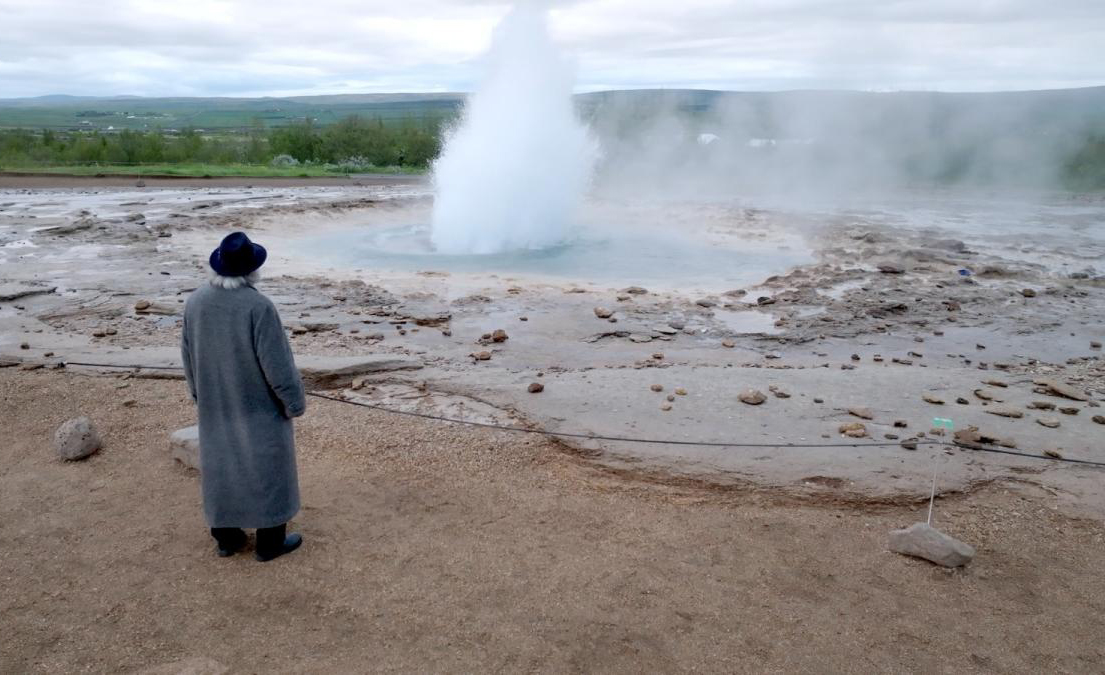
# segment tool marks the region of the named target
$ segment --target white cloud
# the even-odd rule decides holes
[[[614,87],[705,87],[747,90],[813,88],[987,90],[1103,85],[1105,15],[1098,3],[1085,0],[994,0],[978,3],[944,0],[664,0],[578,0],[553,4],[554,33],[576,56],[581,90]],[[148,1],[0,0],[0,98],[48,94],[239,95],[471,89],[479,77],[478,58],[509,3],[473,0],[318,0],[308,4],[283,0],[191,0],[187,3]]]

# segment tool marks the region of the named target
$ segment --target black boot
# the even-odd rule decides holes
[[[239,528],[211,528],[211,534],[216,539],[217,545],[216,553],[220,557],[227,557],[232,555],[243,547],[247,540],[247,536],[244,531]]]
[[[297,532],[286,536],[286,523],[275,527],[257,529],[257,543],[255,555],[255,559],[260,562],[267,562],[297,549],[302,543],[302,537]]]

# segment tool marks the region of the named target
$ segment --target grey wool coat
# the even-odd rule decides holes
[[[209,527],[267,528],[289,522],[300,507],[292,418],[302,415],[306,406],[303,385],[295,365],[292,352],[275,307],[270,300],[250,285],[229,289],[204,284],[189,297],[185,308],[182,341],[182,357],[188,386],[198,408],[201,478],[205,515]]]

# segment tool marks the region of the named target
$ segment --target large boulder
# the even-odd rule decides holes
[[[174,432],[170,435],[170,451],[172,458],[189,468],[199,470],[200,466],[199,434],[197,426],[191,426]]]
[[[88,417],[79,417],[68,420],[55,431],[54,440],[55,448],[58,455],[62,460],[71,461],[83,459],[97,452],[101,446],[101,440]]]
[[[917,523],[905,529],[892,531],[889,538],[889,549],[894,552],[925,559],[936,564],[948,567],[960,567],[970,562],[976,553],[974,548],[932,527],[926,523]]]

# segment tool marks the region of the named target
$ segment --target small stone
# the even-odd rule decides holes
[[[702,298],[695,301],[695,304],[701,307],[706,308],[711,308],[717,306],[717,301],[711,298]]]
[[[770,305],[775,304],[776,300],[774,298],[766,296],[762,296],[757,298],[757,305],[762,306]]]
[[[102,329],[95,329],[92,333],[92,337],[98,338],[102,338],[106,336],[106,332]]]
[[[537,382],[533,382],[528,385],[527,390],[530,393],[538,393],[543,392],[544,388],[544,384]]]
[[[686,396],[688,392],[685,388],[679,387],[674,390],[675,394],[679,396]]]
[[[1105,416],[1100,415],[1096,415],[1092,417],[1092,421],[1098,424],[1105,425]]]
[[[772,393],[778,398],[783,399],[787,399],[791,397],[789,393],[781,389],[772,389]]]
[[[1019,410],[998,406],[991,406],[984,411],[993,415],[1017,419],[1022,418],[1024,413]]]
[[[30,347],[29,343],[25,342],[21,342],[20,347],[20,349],[24,350],[28,350]]]
[[[659,408],[663,411],[668,411],[672,410],[672,406],[671,403],[663,403]]]
[[[141,311],[149,309],[151,305],[150,301],[146,300],[140,300],[135,303],[134,308],[137,311]]]
[[[848,364],[841,364],[840,370],[854,370],[856,369],[854,365]]]
[[[909,423],[905,420],[895,420],[893,424],[894,428],[907,428]]]
[[[816,404],[820,404],[825,403],[823,399],[819,397],[815,397],[812,401]]]
[[[524,322],[528,322],[528,320],[529,320],[527,316],[520,316],[519,319],[519,321]]]
[[[139,180],[135,182],[135,187],[140,188],[144,188],[146,185],[144,181],[143,180]]]
[[[485,351],[480,351],[482,352],[477,352],[471,355],[476,361],[486,361],[490,360],[492,356],[491,352]]]
[[[758,390],[750,389],[743,392],[738,395],[739,400],[744,403],[750,405],[759,405],[766,401],[766,396]]]
[[[956,402],[957,404],[964,405],[969,405],[969,400],[963,397],[957,397]]]
[[[721,345],[726,348],[735,348],[736,344],[733,340],[727,339],[721,341]]]
[[[594,311],[595,316],[601,319],[607,319],[613,316],[614,311],[604,307],[595,307],[593,311]]]
[[[650,387],[651,391],[656,392],[662,392],[664,387],[660,384],[652,384]]]
[[[908,528],[890,532],[889,547],[891,551],[901,554],[921,558],[942,566],[951,568],[963,566],[970,562],[975,554],[974,548],[932,527],[926,523],[916,523]]]
[[[883,437],[887,440],[899,440],[900,436],[896,434],[889,433],[885,433]]]
[[[860,361],[861,357],[857,354],[852,354],[851,356],[851,360],[856,361]]]
[[[941,398],[935,395],[931,394],[923,394],[922,399],[926,402],[936,405],[944,405],[945,401]]]
[[[1063,407],[1059,408],[1059,412],[1066,415],[1076,415],[1080,413],[1080,409],[1076,407]]]
[[[918,444],[917,439],[907,439],[900,442],[901,447],[907,450],[917,450]]]
[[[880,355],[877,354],[872,357],[873,362],[878,362],[880,363],[884,361],[884,358]]]
[[[1038,418],[1036,421],[1038,424],[1047,428],[1058,428],[1060,425],[1060,420],[1053,418]]]
[[[1032,298],[1037,296],[1037,292],[1033,289],[1029,288],[1025,288],[1020,291],[1021,295],[1027,298]]]
[[[852,438],[863,438],[867,436],[867,430],[864,424],[858,422],[841,424],[838,431],[843,435]]]
[[[191,426],[173,432],[170,436],[170,456],[186,467],[191,469],[200,470],[200,454],[198,426]]]
[[[989,402],[995,400],[1000,402],[1000,399],[996,398],[994,393],[987,391],[983,389],[978,389],[973,392],[975,396],[981,400]]]
[[[648,293],[647,289],[637,286],[631,286],[621,290],[622,292],[633,295],[643,295]]]
[[[852,407],[848,409],[848,413],[865,420],[873,420],[874,418],[873,412],[869,408],[863,407]]]
[[[107,336],[112,336],[117,334],[118,332],[116,328],[112,327],[108,327],[104,329],[104,331]]]
[[[897,264],[885,263],[877,266],[878,271],[885,274],[903,274],[905,271],[903,267]]]
[[[987,385],[996,387],[1001,388],[1007,388],[1008,384],[1002,381],[994,379],[990,379],[986,380],[983,380],[982,383]]]
[[[57,454],[62,460],[71,461],[83,459],[97,452],[101,446],[101,441],[96,431],[88,417],[77,417],[69,420],[59,426],[54,435],[54,443]]]
[[[452,335],[452,331],[450,330],[441,330],[441,335],[445,337],[451,337]]]
[[[1084,392],[1068,384],[1054,380],[1046,379],[1035,380],[1034,383],[1047,389],[1049,393],[1062,397],[1078,401],[1085,401],[1089,400],[1089,396]]]
[[[491,341],[496,343],[500,343],[504,342],[509,339],[508,335],[505,331],[501,329],[496,329],[491,335]]]
[[[1046,449],[1043,451],[1046,456],[1057,459],[1062,459],[1063,457],[1059,451],[1055,449]]]
[[[1102,349],[1102,343],[1099,341],[1091,341],[1090,344],[1090,348],[1093,349]]]
[[[666,400],[669,402],[674,402],[675,400],[675,396],[674,394],[670,394],[666,396]]]

